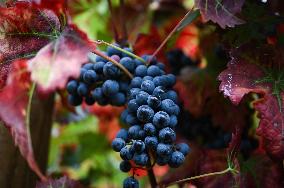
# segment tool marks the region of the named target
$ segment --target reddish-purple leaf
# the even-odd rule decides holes
[[[255,109],[259,112],[258,116],[260,120],[259,126],[256,133],[263,137],[264,145],[265,150],[267,151],[269,155],[276,159],[283,160],[284,158],[284,101],[283,103],[284,98],[284,94],[282,92],[282,110],[279,109],[278,101],[277,100],[275,96],[271,95],[266,95],[264,98],[257,101],[254,104]]]
[[[60,24],[59,20],[56,16],[52,11],[42,10],[33,7],[27,3],[18,3],[13,6],[8,8],[0,7],[0,64],[1,82],[0,89],[2,86],[2,79],[5,84],[5,77],[7,77],[8,69],[10,64],[16,59],[30,57],[34,56],[36,52],[48,43],[52,39],[56,36],[56,34],[60,29]]]
[[[39,51],[35,57],[29,61],[29,69],[32,74],[32,80],[39,84],[40,88],[44,91],[48,92],[57,89],[64,88],[67,82],[70,77],[79,77],[80,68],[83,63],[87,62],[87,54],[95,47],[88,39],[86,35],[82,32],[74,25],[70,25],[65,27],[64,31],[61,34],[57,40],[53,41]]]
[[[219,85],[219,90],[223,92],[225,96],[229,97],[232,102],[237,105],[245,95],[251,92],[264,94],[270,90],[270,88],[268,84],[258,84],[257,81],[263,77],[264,77],[264,74],[257,65],[249,63],[248,64],[245,60],[238,57],[232,57],[231,61],[227,64],[227,69],[222,72],[219,76],[218,78],[221,82],[220,87]]]
[[[27,129],[25,122],[26,112],[29,95],[29,90],[31,85],[30,78],[30,74],[26,70],[26,60],[21,60],[13,63],[9,76],[7,80],[7,85],[1,90],[0,95],[0,117],[2,121],[4,121],[6,127],[8,128],[12,135],[16,145],[19,147],[20,151],[23,156],[27,161],[31,169],[34,170],[41,179],[45,178],[42,174],[35,160],[32,147],[30,138],[28,134]]]
[[[221,82],[219,90],[224,93],[224,95],[229,97],[234,104],[239,104],[243,96],[251,92],[259,94],[263,97],[254,104],[254,107],[259,113],[260,122],[258,130],[258,134],[262,136],[264,140],[264,147],[270,156],[276,159],[284,159],[284,124],[283,103],[284,95],[278,82],[275,78],[279,73],[275,73],[269,69],[267,70],[273,73],[271,75],[265,73],[261,70],[260,65],[263,65],[263,70],[268,65],[268,61],[271,64],[275,63],[274,60],[262,58],[262,53],[257,56],[253,56],[243,53],[242,52],[243,59],[235,52],[231,54],[233,59],[228,63],[228,67],[219,75],[219,79]],[[255,58],[259,65],[259,66],[252,62],[252,57]],[[246,56],[250,57],[250,60],[243,58]],[[251,50],[253,55],[256,51]]]
[[[236,17],[235,14],[240,12],[245,0],[221,0],[223,1],[217,0],[195,0],[195,3],[196,7],[200,9],[202,15],[205,20],[206,21],[210,20],[214,22],[214,23],[218,23],[222,28],[225,28],[226,26],[230,27],[234,27],[236,25],[242,24],[245,22],[244,21]]]
[[[77,181],[69,179],[69,178],[65,176],[63,177],[62,177],[58,179],[50,179],[47,181],[43,182],[39,182],[36,184],[36,188],[81,188],[82,186]]]

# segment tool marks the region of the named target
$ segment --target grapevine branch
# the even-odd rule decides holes
[[[191,14],[194,8],[193,6],[179,22],[169,34],[160,45],[149,59],[147,62],[148,66],[149,65],[153,58],[154,57],[155,57],[164,46],[172,36],[178,29],[184,21],[188,16],[190,14]]]
[[[207,177],[212,176],[225,174],[229,172],[236,173],[237,171],[229,166],[228,168],[222,171],[220,171],[209,173],[204,174],[196,176],[195,176],[188,178],[182,179],[168,184],[161,187],[168,187],[172,185],[182,183],[187,182],[191,180]]]
[[[113,59],[109,57],[101,52],[97,50],[93,50],[93,54],[94,53],[99,56],[111,62],[118,67],[124,72],[128,75],[127,76],[131,78],[132,80],[133,76],[123,65],[122,65]]]

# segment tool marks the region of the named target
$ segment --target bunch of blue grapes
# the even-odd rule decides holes
[[[123,106],[127,101],[127,94],[130,81],[122,71],[118,67],[108,60],[94,54],[90,53],[88,57],[89,61],[82,66],[80,71],[80,75],[78,79],[73,79],[68,82],[66,87],[69,94],[68,97],[69,104],[76,106],[81,105],[84,100],[87,105],[92,105],[96,102],[100,105],[104,106],[110,104],[114,106]],[[108,47],[106,52],[103,53],[121,64],[131,73],[133,73],[135,69],[135,63],[133,59],[126,54],[112,47]],[[131,51],[128,47],[123,50]]]
[[[116,137],[112,143],[112,147],[116,152],[120,152],[120,155],[123,160],[120,165],[120,170],[124,172],[129,172],[132,168],[151,167],[155,163],[161,166],[168,165],[173,168],[176,168],[183,164],[184,160],[190,149],[186,143],[175,144],[176,136],[175,129],[178,123],[177,116],[179,115],[180,109],[178,105],[178,94],[172,89],[176,81],[176,77],[172,74],[165,74],[164,65],[153,60],[149,66],[142,64],[137,64],[134,73],[134,77],[131,81],[129,87],[127,109],[121,114],[121,120],[129,126],[128,130],[122,129],[118,132]],[[133,176],[124,180],[123,187],[126,188],[139,187],[138,181]],[[144,58],[147,62],[150,56],[144,56]],[[130,161],[132,161],[136,165],[132,166]]]
[[[145,167],[150,169],[155,163],[161,166],[166,165],[175,168],[179,167],[184,161],[190,149],[186,143],[175,144],[176,137],[175,128],[178,123],[177,117],[180,111],[177,93],[172,89],[176,81],[176,77],[172,74],[166,74],[164,64],[158,63],[156,59],[146,55],[139,59],[133,58],[126,53],[113,47],[108,47],[106,52],[101,52],[118,62],[126,68],[135,77],[130,80],[116,65],[101,57],[93,54],[89,54],[89,61],[81,67],[80,75],[78,79],[73,79],[68,82],[66,87],[69,94],[68,99],[70,104],[76,106],[81,105],[83,101],[88,105],[92,105],[96,102],[100,105],[107,105],[122,106],[127,104],[127,109],[122,113],[121,117],[124,123],[130,126],[128,129],[121,129],[112,143],[112,147],[116,152],[120,152],[120,155],[123,160],[120,164],[120,170],[124,172],[128,172],[132,169],[141,168]],[[140,186],[134,175],[125,179],[123,183],[123,188],[135,188]],[[124,50],[133,53],[130,48],[124,48]]]

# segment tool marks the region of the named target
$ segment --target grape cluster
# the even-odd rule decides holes
[[[146,167],[148,168],[152,166],[151,162],[154,162],[162,166],[167,164],[171,167],[176,168],[180,166],[184,161],[190,149],[186,143],[175,144],[176,137],[175,128],[178,122],[177,117],[180,111],[177,94],[172,88],[176,81],[175,75],[165,73],[165,67],[163,63],[158,63],[156,59],[148,55],[142,56],[144,62],[139,59],[135,59],[123,52],[112,47],[108,47],[106,52],[101,52],[123,65],[135,77],[130,80],[117,66],[103,58],[89,53],[89,62],[83,65],[81,69],[79,78],[70,80],[67,85],[67,90],[69,94],[68,99],[70,104],[76,106],[82,104],[83,99],[87,105],[92,105],[96,102],[100,105],[105,105],[110,104],[116,106],[121,106],[127,104],[127,109],[120,115],[123,122],[130,126],[128,129],[120,129],[112,143],[113,150],[120,153],[120,155],[123,160],[120,164],[120,170],[124,172],[128,172],[132,169]],[[125,179],[123,183],[123,188],[135,188],[140,186],[138,182],[133,176]],[[125,48],[123,49],[131,53],[131,49]],[[148,67],[144,64],[150,60]]]
[[[123,160],[120,165],[120,170],[124,172],[129,172],[133,167],[130,162],[132,160],[136,166],[134,168],[145,167],[151,166],[151,157],[159,166],[168,165],[173,168],[179,167],[184,161],[190,149],[186,143],[175,144],[176,137],[175,128],[178,122],[177,119],[180,109],[178,105],[178,98],[177,94],[172,88],[177,80],[173,74],[165,74],[164,65],[153,60],[150,66],[148,66],[141,64],[136,67],[134,73],[134,77],[131,81],[129,88],[127,108],[122,114],[121,118],[123,122],[130,126],[128,130],[122,129],[118,132],[116,137],[112,143],[112,147],[116,152],[120,152],[120,155]],[[124,180],[124,187],[136,187],[131,185],[136,185],[134,178]],[[146,60],[150,57],[149,56],[142,57]]]
[[[69,94],[68,96],[68,100],[71,105],[75,106],[82,105],[83,99],[87,105],[92,105],[96,102],[100,105],[104,106],[105,105],[110,104],[114,106],[121,106],[125,104],[127,100],[126,97],[128,89],[129,84],[129,80],[126,76],[117,66],[105,59],[101,57],[94,54],[90,53],[88,57],[89,61],[81,67],[79,79],[73,79],[68,82],[66,87]],[[135,63],[133,59],[129,57],[124,53],[112,47],[108,47],[106,52],[103,53],[121,64],[131,73],[133,73],[135,68]],[[132,51],[128,48],[123,48],[128,51]]]

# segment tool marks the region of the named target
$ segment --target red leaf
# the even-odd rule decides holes
[[[214,23],[218,23],[222,28],[225,28],[226,26],[230,27],[234,27],[236,25],[242,24],[245,22],[244,21],[236,17],[235,14],[240,12],[245,0],[225,0],[221,1],[217,0],[195,0],[195,4],[200,10],[202,15],[205,20],[206,21],[210,20],[214,22]]]
[[[283,114],[284,108],[284,104],[283,102],[284,98],[284,94],[282,94],[282,109],[280,112],[278,102],[275,96],[270,95],[266,95],[264,98],[257,101],[254,104],[255,109],[259,112],[258,116],[260,120],[259,126],[256,133],[264,138],[264,147],[267,152],[274,158],[281,160],[283,160],[284,158],[284,112]]]
[[[223,91],[225,96],[228,96],[234,104],[238,104],[245,94],[252,92],[255,93],[262,94],[263,98],[254,103],[254,107],[259,113],[260,122],[258,130],[258,134],[264,138],[264,147],[270,156],[276,159],[284,159],[284,136],[283,132],[284,128],[283,99],[283,90],[274,88],[277,87],[278,80],[274,80],[274,76],[268,76],[261,70],[259,66],[253,63],[249,63],[248,59],[240,58],[236,53],[232,53],[232,60],[228,64],[228,68],[219,75],[219,80],[221,80],[220,91]],[[257,56],[248,56],[254,58],[264,68],[268,63],[272,64],[279,60],[279,57],[268,61],[264,58],[261,57],[262,53]],[[278,57],[277,51],[272,57]],[[258,82],[263,78],[268,81]],[[269,53],[265,53],[265,56],[271,57]],[[254,55],[257,51],[251,50]],[[248,55],[243,53],[242,56]],[[271,83],[275,86],[273,88]]]
[[[80,185],[80,183],[74,180],[67,178],[69,177],[63,176],[65,177],[62,177],[58,179],[49,179],[48,181],[42,182],[37,182],[36,187],[37,188],[75,188],[84,187]]]
[[[35,4],[38,8],[44,9],[48,9],[52,10],[57,13],[62,13],[66,8],[67,0],[25,0]]]
[[[1,78],[0,89],[3,85],[2,82],[5,82],[5,77],[7,77],[8,72],[7,70],[9,66],[15,59],[34,56],[36,52],[48,43],[51,38],[53,38],[54,31],[59,31],[60,27],[60,23],[58,19],[54,13],[50,11],[37,9],[31,6],[27,3],[17,3],[15,6],[7,8],[0,7],[0,35],[1,33],[0,42],[0,68]]]
[[[34,170],[41,179],[45,178],[41,173],[36,163],[34,156],[30,138],[28,134],[26,124],[25,125],[26,110],[28,102],[28,95],[31,84],[30,79],[30,74],[23,70],[26,70],[26,60],[18,61],[13,63],[12,71],[7,80],[7,84],[0,93],[0,117],[2,121],[4,121],[6,126],[10,131],[14,139],[16,145],[18,145],[21,153],[26,159],[31,169]]]
[[[67,82],[70,77],[75,77],[75,78],[79,76],[80,68],[83,63],[87,62],[87,55],[94,47],[85,34],[79,30],[76,26],[72,25],[66,26],[66,27],[57,40],[53,41],[39,51],[35,57],[29,61],[29,65],[28,69],[32,72],[32,80],[39,84],[41,90],[48,92],[56,90],[54,89],[64,88]]]
[[[190,57],[196,60],[199,54],[198,43],[198,32],[199,32],[196,26],[194,25],[189,25],[182,30],[175,43],[175,47],[178,48],[182,49],[185,54]]]
[[[249,93],[251,92],[264,94],[270,90],[270,88],[268,84],[258,84],[255,82],[265,76],[264,75],[264,74],[258,66],[254,64],[245,62],[246,61],[237,57],[233,56],[231,61],[227,64],[227,69],[222,72],[219,76],[218,78],[221,82],[220,87],[219,85],[219,90],[223,92],[225,96],[228,96],[233,103],[237,105],[238,104],[239,104],[244,95]]]
[[[157,28],[153,26],[151,29],[150,34],[140,34],[137,39],[133,47],[134,49],[135,54],[139,55],[139,56],[147,54],[153,54],[158,47],[159,47],[162,42],[162,41],[161,37]],[[160,52],[159,54],[161,54]]]

